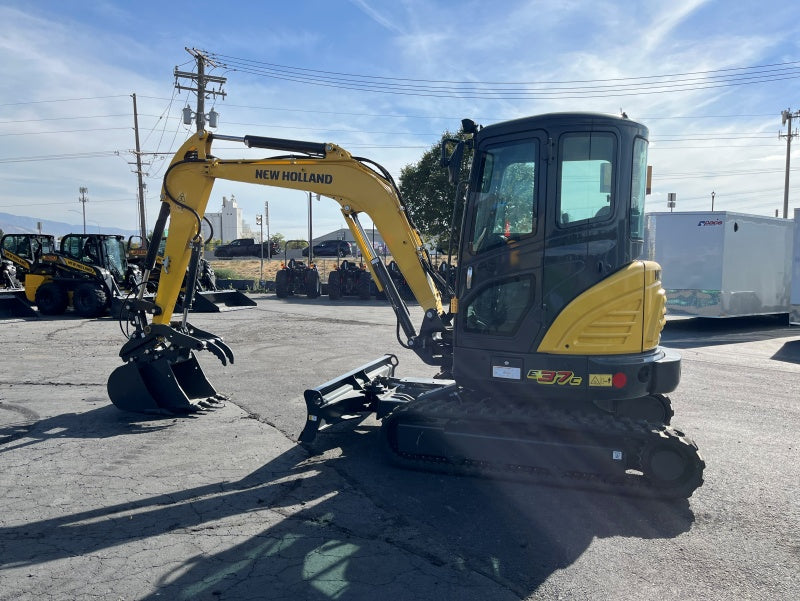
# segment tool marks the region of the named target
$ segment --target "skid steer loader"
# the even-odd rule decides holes
[[[109,313],[113,301],[138,288],[141,282],[141,273],[138,267],[127,263],[122,235],[90,234],[68,234],[61,239],[58,251],[44,253],[33,263],[25,281],[25,293],[29,301],[36,304],[38,311],[44,315],[61,315],[70,307],[81,317],[98,317]]]
[[[200,224],[215,180],[219,179],[310,191],[337,201],[358,246],[396,313],[399,343],[438,371],[428,378],[397,377],[398,358],[388,354],[305,392],[307,417],[299,442],[313,445],[321,431],[348,418],[374,413],[381,421],[380,446],[393,463],[402,467],[468,475],[521,478],[539,483],[659,497],[689,497],[702,483],[705,464],[694,442],[670,424],[674,412],[667,396],[680,381],[680,355],[659,345],[666,307],[658,263],[642,260],[648,137],[648,128],[629,119],[591,113],[555,113],[480,127],[468,119],[462,122],[463,136],[443,144],[442,160],[456,184],[467,148],[473,157],[463,198],[465,215],[460,236],[455,290],[434,266],[389,172],[371,160],[355,157],[335,144],[249,136],[243,138],[200,132],[185,142],[165,172],[161,208],[154,241],[171,221],[166,253],[180,274],[187,265],[195,272],[202,240]],[[208,350],[224,363],[233,362],[233,352],[218,336],[172,318],[181,278],[164,276],[153,304],[141,300],[132,309],[133,332],[119,353],[124,363],[109,376],[108,391],[112,402],[122,410],[169,413],[198,412],[219,401],[219,394],[204,376],[194,351]],[[424,313],[417,328],[382,260],[376,256],[358,219],[366,212],[379,231]],[[264,159],[220,158],[210,151],[215,139],[282,152]]]
[[[34,317],[38,316],[25,295],[24,286],[25,277],[30,271],[32,266],[42,254],[53,252],[55,248],[55,239],[52,235],[34,234],[7,234],[0,237],[0,318],[13,317]]]

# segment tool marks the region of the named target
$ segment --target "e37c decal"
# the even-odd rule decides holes
[[[537,370],[530,370],[527,374],[527,378],[535,381],[540,384],[552,384],[578,386],[582,384],[582,378],[571,371]]]

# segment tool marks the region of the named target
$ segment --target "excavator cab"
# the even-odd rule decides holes
[[[629,120],[591,114],[552,114],[485,127],[474,135],[475,154],[468,191],[465,222],[459,254],[459,311],[455,319],[453,375],[459,382],[478,389],[499,391],[512,397],[531,396],[531,388],[547,390],[547,397],[578,404],[613,397],[649,397],[653,376],[642,372],[642,353],[650,358],[647,369],[658,373],[661,393],[672,391],[679,381],[678,359],[655,350],[664,318],[663,295],[659,293],[659,266],[638,259],[642,251],[648,134],[646,127]],[[652,399],[637,411],[663,422],[667,409],[660,400]],[[620,386],[600,386],[615,377]],[[551,385],[550,374],[559,374],[555,386]]]

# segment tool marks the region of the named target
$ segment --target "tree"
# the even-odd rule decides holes
[[[279,233],[273,233],[275,234],[271,234],[270,239],[271,242],[277,244],[282,249],[285,241],[285,238],[283,234]]]
[[[447,248],[450,237],[453,218],[453,206],[456,190],[449,182],[446,169],[440,166],[441,149],[446,140],[455,137],[451,133],[445,132],[440,141],[424,154],[417,163],[406,165],[401,171],[399,188],[405,205],[409,215],[426,239],[435,239],[443,248]],[[455,237],[453,241],[454,246],[458,243],[463,203],[459,201],[455,217]],[[465,152],[465,163],[471,158],[471,152]]]

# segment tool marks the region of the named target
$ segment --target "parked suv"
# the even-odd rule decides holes
[[[349,256],[354,255],[351,243],[343,240],[325,240],[313,246],[313,254],[316,256],[336,256],[340,257]],[[304,248],[302,252],[303,256],[308,256],[308,248]]]

